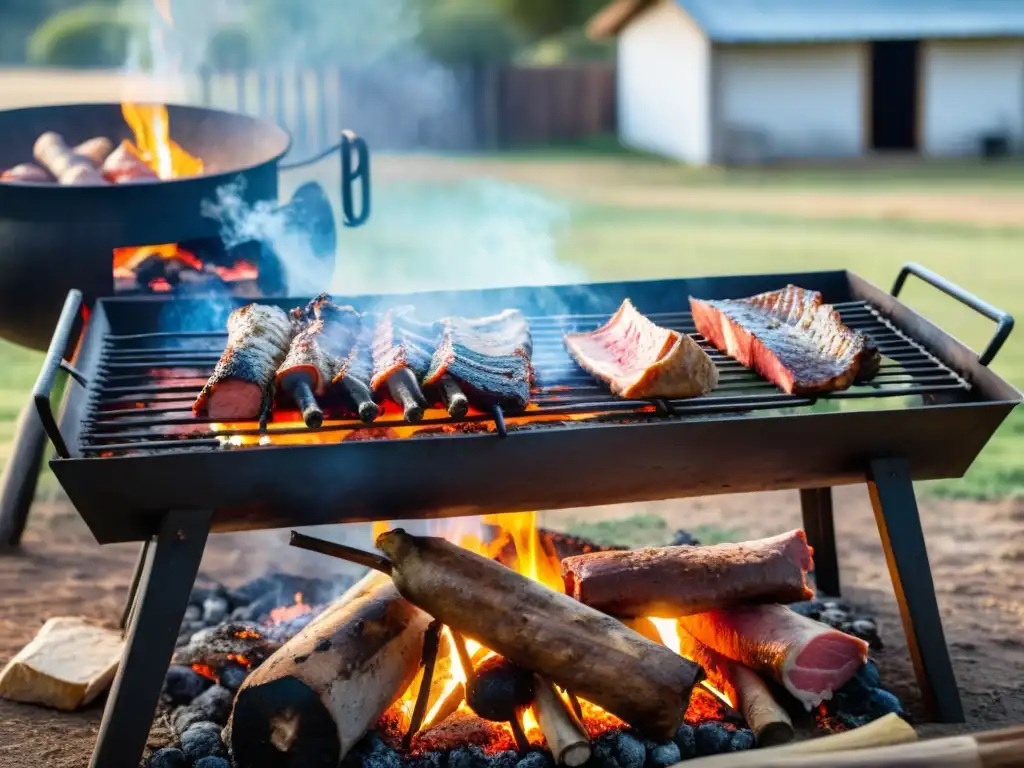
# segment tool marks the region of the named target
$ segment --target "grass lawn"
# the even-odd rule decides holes
[[[903,262],[919,261],[1022,319],[1024,312],[1024,166],[927,166],[862,168],[695,171],[643,157],[551,151],[496,158],[462,157],[446,161],[382,157],[374,186],[374,213],[367,227],[343,232],[334,290],[348,292],[590,280],[633,279],[729,273],[849,268],[887,288]],[[991,497],[1024,491],[1024,413],[1016,413],[962,482],[930,484],[929,492]],[[9,441],[13,421],[31,386],[41,356],[0,343],[0,445]],[[993,326],[932,289],[913,281],[904,290],[907,301],[975,348],[983,346]],[[993,366],[1018,387],[1024,387],[1024,329],[1018,329]],[[324,176],[329,189],[337,188],[336,178]]]

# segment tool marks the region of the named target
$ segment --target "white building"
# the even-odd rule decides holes
[[[588,31],[592,37],[618,36],[618,110],[620,138],[626,145],[695,164],[813,158],[857,157],[878,151],[917,152],[928,157],[979,154],[983,141],[1008,141],[1013,150],[1024,144],[1024,0],[616,0],[591,21]]]

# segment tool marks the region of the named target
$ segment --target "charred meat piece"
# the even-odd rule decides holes
[[[420,389],[418,379],[424,375],[430,365],[431,355],[434,345],[431,335],[433,331],[432,326],[417,321],[413,315],[414,309],[410,306],[388,310],[374,330],[372,346],[373,371],[369,386],[376,392],[386,384],[393,400],[402,406],[406,421],[417,421],[422,419],[427,403]]]
[[[818,394],[842,390],[877,373],[880,362],[878,350],[864,335],[847,327],[834,307],[824,304],[820,293],[789,285],[783,289],[737,300],[702,300],[690,297],[690,305],[697,331],[721,351],[775,384],[786,393],[800,395]]]
[[[287,313],[277,307],[257,304],[249,304],[232,312],[227,321],[228,337],[226,348],[209,380],[193,404],[193,412],[219,421],[258,419],[272,395],[271,385],[280,364],[287,355],[294,332],[294,326]]]
[[[867,660],[868,644],[862,640],[800,615],[786,606],[775,604],[765,604],[712,611],[679,618],[680,625],[697,640],[721,654],[779,682],[810,711],[824,700],[830,700],[834,692],[853,677]]]
[[[360,314],[353,307],[335,305],[326,294],[321,294],[303,310],[292,312],[292,320],[306,323],[292,341],[287,355],[277,372],[277,384],[294,398],[303,414],[303,419],[307,426],[318,427],[322,423],[323,413],[316,400],[316,396],[324,394],[353,348],[358,337],[361,324]]]
[[[481,407],[500,405],[516,410],[524,410],[529,401],[532,372],[530,358],[532,351],[532,339],[528,323],[518,310],[507,310],[497,315],[475,319],[456,317],[446,318],[435,325],[440,331],[440,337],[423,381],[425,386],[444,385],[447,379],[452,379],[465,391],[471,402]]]
[[[629,299],[625,299],[620,307],[604,326],[587,333],[567,333],[564,341],[570,354],[584,370],[608,385],[613,394],[626,399],[664,397],[681,398],[705,395],[718,385],[718,371],[710,357],[688,335],[658,326],[636,309]]]

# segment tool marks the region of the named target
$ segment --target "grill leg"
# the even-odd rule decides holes
[[[119,625],[120,629],[125,630],[131,622],[135,609],[139,585],[144,568],[147,561],[148,552],[152,539],[147,539],[140,548],[122,615]]]
[[[42,465],[44,451],[47,438],[34,403],[31,399],[21,412],[13,442],[13,450],[4,467],[0,482],[0,548],[17,548],[20,544],[36,489]]]
[[[927,712],[931,719],[945,723],[964,722],[964,717],[960,697],[943,631],[918,509],[907,461],[900,459],[872,460],[869,472],[868,485],[877,523],[917,678]]]
[[[840,596],[840,581],[834,527],[832,495],[831,488],[800,489],[800,496],[803,526],[808,538],[808,542],[814,548],[814,576],[816,588],[819,593],[834,597]]]
[[[138,768],[153,721],[162,685],[201,559],[210,526],[211,512],[168,512],[163,519],[156,539],[146,550],[138,586],[138,596],[129,627],[124,652],[108,698],[91,762],[91,768]]]

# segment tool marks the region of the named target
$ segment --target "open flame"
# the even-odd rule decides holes
[[[294,603],[288,606],[275,608],[271,610],[269,615],[271,623],[278,624],[291,620],[310,613],[315,609],[303,601],[303,593],[297,592],[294,596]]]
[[[678,621],[674,619],[655,618],[651,617],[649,621],[654,625],[664,645],[675,652],[685,656],[681,651],[682,643],[679,631]],[[730,707],[735,707],[735,703],[731,701],[728,695],[714,686],[705,679],[700,684],[703,688],[712,694],[723,703]]]

